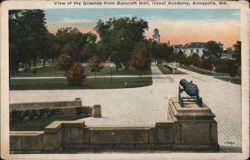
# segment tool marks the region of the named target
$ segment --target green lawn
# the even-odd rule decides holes
[[[160,70],[163,74],[173,74],[172,70],[168,69],[170,68],[163,65],[157,65]],[[178,70],[176,70],[175,69],[174,74],[185,74],[185,73]]]
[[[52,67],[41,67],[43,68],[38,68],[37,71],[37,73],[33,73],[33,71],[32,70],[26,71],[21,71],[15,74],[17,75],[14,76],[19,77],[49,77],[60,76],[64,76],[64,74],[65,72],[56,68]]]
[[[40,131],[44,130],[44,128],[54,121],[59,120],[75,120],[86,117],[86,116],[77,115],[73,115],[67,116],[63,115],[57,116],[50,117],[46,118],[42,118],[37,120],[32,120],[24,121],[20,122],[10,123],[10,131]]]
[[[69,86],[68,83],[66,79],[23,79],[25,80],[19,79],[11,79],[10,82],[10,90],[35,90],[56,89],[105,89],[126,88],[130,88],[147,86],[152,85],[152,78],[150,77],[146,77],[138,78],[140,77],[136,78],[112,78],[112,85],[111,82],[111,78],[97,78],[85,79],[82,84],[81,86]]]
[[[112,69],[112,75],[139,75],[139,72],[132,68],[130,68],[127,70],[125,70],[125,67],[119,68],[117,73],[114,66]],[[101,70],[99,71],[101,72],[96,72],[97,77],[99,75],[111,75],[111,67],[107,66],[106,66]],[[85,75],[89,76],[93,76],[96,74],[93,72],[91,72],[91,68],[87,66],[86,68],[85,66]],[[144,74],[141,75],[151,75],[151,69],[148,70],[142,73]]]
[[[224,81],[230,82],[234,84],[236,84],[240,85],[241,83],[241,78],[237,78],[223,77],[213,77]]]
[[[38,68],[36,73],[32,73],[34,72],[32,70],[26,71],[21,71],[14,76],[19,77],[45,77],[64,76],[64,74],[65,72],[56,68],[52,67],[45,67],[41,68]],[[112,75],[140,75],[138,74],[140,73],[132,68],[127,69],[129,70],[125,70],[125,67],[119,68],[117,73],[114,67],[112,69]],[[97,76],[102,75],[111,75],[111,69],[109,66],[105,66],[100,72],[96,72],[96,73]],[[91,72],[91,68],[89,66],[85,66],[87,67],[84,67],[85,71],[85,75],[88,76],[94,76],[95,74],[94,72]],[[150,69],[146,71],[141,75],[151,75],[151,69]]]
[[[194,72],[206,75],[217,76],[225,76],[229,75],[225,73],[220,73],[208,72],[204,70],[205,71],[199,70],[190,66],[185,66],[183,65],[180,67]]]

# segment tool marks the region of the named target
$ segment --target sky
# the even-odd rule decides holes
[[[106,21],[110,18],[133,17],[138,17],[139,19],[143,19],[148,22],[149,28],[146,32],[146,38],[152,38],[154,28],[159,28],[162,43],[170,41],[171,44],[185,44],[191,42],[206,42],[210,40],[214,40],[223,43],[225,48],[231,47],[237,40],[240,40],[240,10],[236,9],[140,9],[136,8],[132,9],[121,8],[117,9],[107,9],[99,8],[94,9],[90,8],[76,9],[71,9],[49,9],[45,10],[46,19],[48,30],[54,34],[58,28],[65,27],[77,27],[81,32],[85,33],[90,31],[96,33],[94,29],[98,20],[100,19]]]

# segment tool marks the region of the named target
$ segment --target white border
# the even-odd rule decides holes
[[[67,6],[55,6],[53,1],[5,1],[1,3],[1,53],[0,57],[1,63],[1,93],[0,91],[1,99],[1,147],[1,157],[4,159],[91,159],[101,159],[105,160],[120,159],[148,159],[152,160],[167,159],[216,159],[247,159],[249,155],[249,36],[249,5],[247,1],[233,2],[227,2],[228,4],[226,7],[220,6],[215,9],[220,8],[241,9],[241,29],[242,53],[242,134],[243,132],[242,141],[242,149],[243,153],[173,153],[127,153],[129,154],[121,153],[81,154],[9,154],[9,116],[9,112],[8,108],[9,104],[9,91],[8,52],[8,9],[34,9],[57,8],[129,8],[186,8],[188,7],[182,5],[176,6],[120,6],[87,6],[81,7]],[[198,8],[200,9],[215,8],[214,6],[190,6],[189,8]],[[238,118],[237,116],[232,118]],[[81,0],[74,0],[79,1]]]

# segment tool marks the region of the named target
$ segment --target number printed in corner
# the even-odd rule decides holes
[[[233,145],[236,143],[232,141],[227,141],[225,142],[224,143],[224,144],[228,144]]]

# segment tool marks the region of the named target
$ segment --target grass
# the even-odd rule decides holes
[[[38,68],[37,71],[37,73],[33,73],[33,71],[31,70],[25,71],[21,71],[15,74],[17,75],[14,76],[19,77],[49,77],[60,76],[64,76],[64,74],[65,72],[56,68],[52,67],[41,67],[43,68]]]
[[[119,68],[117,73],[114,66],[112,69],[112,75],[139,75],[139,72],[132,68],[130,68],[127,70],[125,70],[125,67]],[[97,77],[98,76],[111,75],[111,68],[108,66],[104,66],[104,67],[100,72],[96,72]],[[89,76],[93,76],[96,74],[93,72],[91,72],[91,68],[88,66],[86,67],[85,68],[85,75]],[[151,75],[151,69],[148,70],[142,73],[142,75]]]
[[[242,85],[241,84],[241,78],[237,78],[223,77],[213,77],[224,81],[230,82],[234,84]]]
[[[228,74],[224,73],[210,72],[206,72],[204,69],[204,71],[193,68],[193,67],[181,65],[183,66],[180,67],[194,72],[206,75],[215,76],[228,76]]]
[[[49,67],[41,67],[43,68],[38,68],[36,73],[32,73],[34,72],[32,70],[26,71],[21,71],[15,74],[17,75],[14,76],[19,77],[56,77],[60,77],[64,76],[64,71],[57,69],[59,68]],[[129,70],[125,70],[125,67],[119,68],[117,73],[114,67],[112,69],[112,74],[115,75],[140,75],[138,74],[140,73],[132,68],[127,69]],[[97,76],[104,76],[111,75],[111,68],[108,66],[104,66],[104,67],[100,72],[96,72],[96,77]],[[95,74],[94,72],[91,72],[91,68],[89,66],[85,66],[87,67],[84,67],[86,76],[94,76]],[[141,75],[151,75],[151,69],[150,69],[146,71]]]
[[[23,79],[25,80],[19,79],[11,79],[10,82],[10,90],[35,90],[56,89],[107,89],[126,88],[130,88],[147,86],[152,85],[152,78],[150,77],[145,77],[139,78],[140,77],[133,78],[135,77],[131,78],[112,78],[112,85],[111,82],[111,78],[97,78],[85,79],[82,84],[81,86],[69,86],[67,80],[65,79]]]
[[[44,130],[44,128],[54,121],[59,120],[75,120],[86,117],[87,116],[76,115],[64,116],[66,115],[61,116],[57,115],[59,116],[47,117],[49,118],[43,118],[36,120],[32,120],[24,121],[20,122],[10,123],[10,131],[40,131]]]
[[[160,70],[163,74],[173,74],[172,69],[171,71],[168,67],[161,65],[157,65]],[[174,74],[185,74],[185,73],[178,70],[176,70],[175,69]]]

